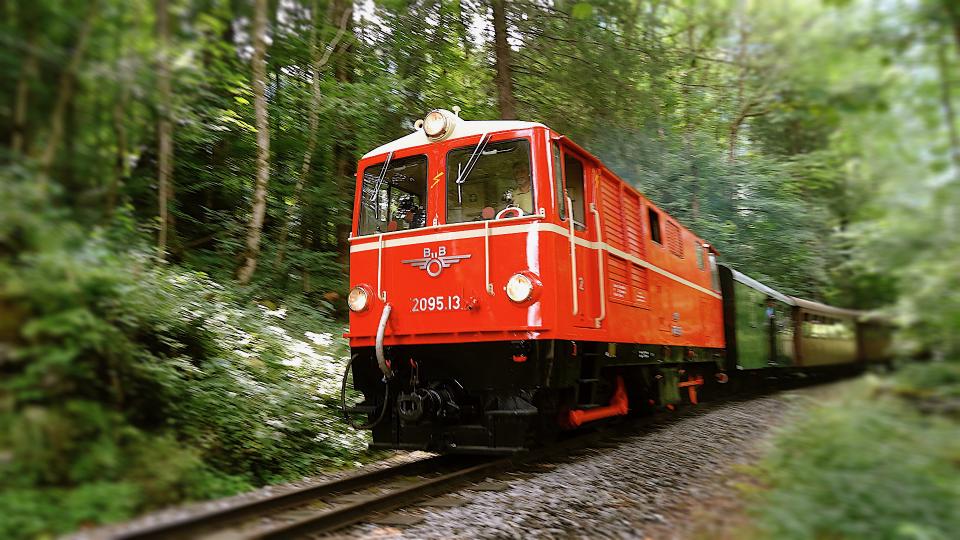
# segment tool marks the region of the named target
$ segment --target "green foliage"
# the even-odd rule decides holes
[[[893,392],[901,397],[912,400],[918,404],[937,402],[952,405],[952,412],[960,414],[960,362],[936,362],[928,364],[912,364],[904,367],[892,382]]]
[[[79,486],[73,489],[65,488],[33,489],[12,488],[0,491],[0,506],[3,510],[0,520],[0,533],[9,538],[45,538],[57,531],[66,531],[78,526],[122,520],[133,515],[141,503],[139,489],[131,483],[100,482]]]
[[[960,441],[956,436],[959,418],[921,412],[913,403],[888,394],[884,389],[891,384],[902,391],[919,383],[915,389],[922,391],[944,382],[940,376],[950,372],[952,393],[956,391],[959,372],[956,364],[914,366],[891,381],[862,381],[843,399],[805,408],[799,418],[776,436],[773,450],[761,464],[758,473],[762,486],[752,497],[759,536],[764,538],[945,539],[954,537],[960,521],[956,508],[960,507]]]
[[[349,431],[337,419],[336,398],[344,352],[342,342],[333,338],[335,324],[311,314],[305,305],[296,316],[286,316],[284,307],[270,311],[241,300],[242,296],[198,273],[156,264],[143,251],[116,249],[101,232],[89,236],[56,214],[38,185],[8,178],[0,211],[0,299],[4,348],[0,353],[0,482],[0,537],[14,537],[67,531],[79,525],[122,519],[145,509],[186,500],[222,496],[257,485],[306,476],[325,466],[352,462],[365,445],[363,435]],[[46,504],[60,510],[51,517]]]

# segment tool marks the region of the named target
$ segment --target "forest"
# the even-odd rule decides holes
[[[0,537],[36,537],[126,518],[163,505],[229,494],[365,459],[365,437],[339,423],[335,399],[347,349],[344,339],[347,255],[357,158],[374,147],[407,134],[430,109],[460,107],[466,119],[517,119],[541,122],[572,138],[718,249],[722,261],[784,292],[878,314],[898,322],[897,349],[904,356],[922,350],[950,364],[960,357],[960,7],[953,0],[122,0],[0,0],[0,258]],[[944,371],[955,387],[960,387],[960,370]]]

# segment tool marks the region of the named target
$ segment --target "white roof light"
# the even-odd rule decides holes
[[[449,111],[442,109],[437,109],[429,112],[424,118],[423,123],[423,129],[425,134],[431,141],[435,142],[440,141],[448,137],[453,131],[458,117]]]

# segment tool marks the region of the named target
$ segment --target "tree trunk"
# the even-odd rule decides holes
[[[469,57],[472,51],[472,47],[470,42],[469,29],[469,24],[465,16],[465,7],[463,3],[459,3],[456,9],[456,13],[458,29],[458,33],[460,40],[462,49],[465,57]]]
[[[942,0],[949,19],[955,44],[957,48],[957,53],[960,54],[960,7],[955,0]]]
[[[254,104],[257,147],[256,164],[256,183],[253,197],[251,218],[249,223],[246,241],[246,250],[243,261],[237,272],[237,278],[241,284],[248,284],[252,278],[258,262],[263,225],[266,209],[266,199],[269,180],[269,149],[270,142],[268,129],[269,121],[266,96],[266,63],[265,56],[266,52],[267,0],[256,0],[253,27],[253,41],[254,51],[252,61],[252,82],[254,97]]]
[[[491,0],[495,41],[494,45],[496,74],[495,82],[497,87],[500,118],[505,120],[516,119],[516,107],[513,90],[510,56],[511,51],[507,39],[507,30],[505,0]]]
[[[944,118],[948,133],[951,159],[954,170],[954,175],[960,182],[960,136],[957,131],[955,111],[953,105],[950,76],[950,67],[947,57],[946,44],[940,43],[937,48],[937,55],[940,84],[940,97]]]
[[[31,82],[37,77],[37,58],[35,50],[36,44],[35,32],[31,32],[28,41],[28,49],[26,58],[16,85],[11,143],[11,149],[14,154],[27,154],[26,140],[27,120],[27,114]]]
[[[693,99],[691,95],[696,67],[695,25],[688,23],[686,34],[689,57],[685,74],[685,83],[681,89],[684,102],[684,116],[683,139],[685,155],[690,165],[691,188],[690,192],[691,202],[691,214],[693,225],[698,224],[700,213],[699,182],[699,173],[693,153],[693,144],[694,130],[692,110],[692,103]],[[686,12],[688,21],[692,18],[689,10]]]
[[[354,181],[355,149],[350,147],[348,141],[337,141],[333,148],[333,165],[335,182],[342,196],[341,203],[347,207],[352,207],[355,185]],[[334,75],[337,82],[345,84],[353,84],[354,50],[352,43],[348,42],[338,49],[334,62]],[[338,260],[344,263],[349,260],[349,236],[351,228],[351,222],[335,224],[335,234],[337,245]],[[308,247],[324,241],[328,225],[324,223],[319,231],[304,230],[302,246]],[[331,23],[336,24],[336,18],[352,8],[353,4],[352,0],[333,0],[329,14]],[[303,269],[305,292],[309,292],[309,269]],[[348,37],[353,32],[352,17],[346,17],[346,29]]]
[[[72,53],[60,76],[57,95],[51,117],[48,138],[39,160],[40,166],[45,176],[49,175],[63,136],[65,118],[68,107],[74,96],[77,71],[85,53],[91,31],[96,18],[97,10],[97,0],[91,0],[79,34]]]
[[[126,108],[129,97],[129,92],[125,81],[120,81],[121,86],[112,109],[112,122],[116,145],[116,151],[113,174],[108,187],[105,204],[105,214],[108,219],[115,213],[119,191],[121,186],[128,176],[129,172],[128,159],[128,137],[125,122]]]
[[[169,221],[169,204],[171,196],[171,185],[173,150],[171,112],[171,91],[169,53],[169,17],[167,0],[157,0],[156,6],[157,24],[157,33],[159,45],[158,78],[158,144],[158,210],[159,226],[157,246],[158,255],[162,260],[166,257]]]
[[[58,179],[61,186],[68,192],[80,191],[83,187],[76,183],[77,145],[76,129],[77,125],[77,104],[75,99],[69,99],[64,113],[64,119],[61,139],[63,143],[62,157],[57,168]],[[72,84],[76,86],[76,79]]]
[[[747,115],[748,110],[740,110],[734,120],[730,124],[728,128],[728,147],[727,151],[728,157],[728,162],[732,164],[736,162],[736,155],[740,129]]]
[[[337,57],[334,66],[335,77],[337,81],[346,82],[353,82],[353,45],[350,43],[346,43]],[[330,24],[336,24],[339,19],[334,18],[349,12],[352,14],[353,0],[332,0],[329,7]],[[347,16],[347,24],[346,29],[352,32],[352,18]]]
[[[735,162],[739,131],[748,108],[745,104],[745,90],[748,68],[746,64],[747,32],[744,12],[745,8],[743,2],[738,2],[737,7],[738,32],[739,40],[736,61],[738,67],[737,82],[737,94],[735,104],[738,114],[728,128],[728,160],[731,164]]]

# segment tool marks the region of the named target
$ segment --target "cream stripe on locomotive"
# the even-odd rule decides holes
[[[659,274],[717,299],[721,299],[720,294],[699,285],[603,242],[592,242],[575,236],[575,244],[592,249],[603,249],[609,253],[651,270]],[[428,242],[437,242],[484,237],[487,233],[487,229],[467,229],[469,230],[442,232],[408,237],[384,239],[382,248],[386,248],[421,244]],[[547,223],[532,223],[528,224],[503,226],[489,229],[489,235],[494,236],[527,233],[532,229],[542,232],[550,232],[569,238],[568,230],[558,225]],[[368,235],[361,237],[354,237],[350,241],[365,240],[373,240],[373,242],[351,245],[350,253],[354,253],[377,250],[381,247],[378,241],[379,235]]]

